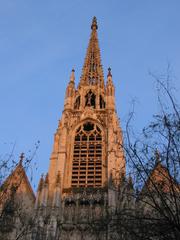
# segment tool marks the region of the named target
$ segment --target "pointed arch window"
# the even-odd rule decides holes
[[[87,106],[95,108],[96,106],[96,97],[94,93],[90,90],[86,95],[85,98],[85,106]]]
[[[73,156],[72,167],[72,175],[71,186],[74,187],[101,187],[102,185],[102,132],[100,128],[95,124],[90,122],[87,122],[82,125],[76,131],[74,142]]]

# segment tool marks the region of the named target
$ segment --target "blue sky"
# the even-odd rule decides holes
[[[28,150],[32,150],[37,140],[41,142],[35,159],[39,169],[34,171],[36,186],[40,173],[48,171],[49,159],[53,142],[53,135],[56,130],[63,109],[64,95],[72,67],[75,68],[76,84],[79,80],[89,38],[91,21],[93,16],[97,17],[99,26],[98,33],[105,79],[109,65],[112,69],[113,79],[116,89],[116,100],[117,110],[123,128],[131,105],[132,99],[136,99],[134,126],[138,131],[142,128],[152,119],[152,115],[157,112],[157,96],[154,79],[148,74],[149,70],[156,74],[163,74],[166,70],[169,62],[172,70],[173,85],[177,88],[177,97],[179,101],[180,78],[180,0],[97,0],[85,1],[81,0],[51,1],[0,0],[0,92],[0,113],[1,117],[0,132],[0,156],[11,150],[12,143],[16,145],[14,153],[17,159],[20,152],[28,154]]]

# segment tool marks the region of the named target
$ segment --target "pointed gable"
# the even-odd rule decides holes
[[[173,191],[179,192],[179,185],[173,178],[170,174],[168,169],[164,166],[163,166],[161,162],[157,162],[154,167],[154,168],[151,172],[142,190],[142,194],[144,192],[151,191],[149,192],[153,191],[157,192],[160,191],[165,193],[169,193]]]
[[[2,185],[0,189],[0,204],[1,210],[6,202],[11,200],[11,198],[15,199],[19,201],[21,200],[21,202],[26,210],[31,209],[34,205],[35,200],[35,196],[27,176],[21,161],[19,163],[13,171],[7,178]]]

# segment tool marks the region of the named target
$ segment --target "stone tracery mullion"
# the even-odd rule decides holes
[[[74,144],[73,156],[72,175],[72,179],[71,183],[72,187],[101,187],[102,185],[102,137],[100,131],[100,129],[95,126],[94,125],[94,129],[90,131],[84,131],[81,126],[81,131],[77,132],[76,133]]]

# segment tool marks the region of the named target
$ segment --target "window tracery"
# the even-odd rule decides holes
[[[71,183],[72,187],[101,187],[102,185],[102,133],[100,128],[96,125],[90,122],[86,122],[86,123],[82,125],[77,129],[74,142],[73,156],[72,169],[72,178]]]

